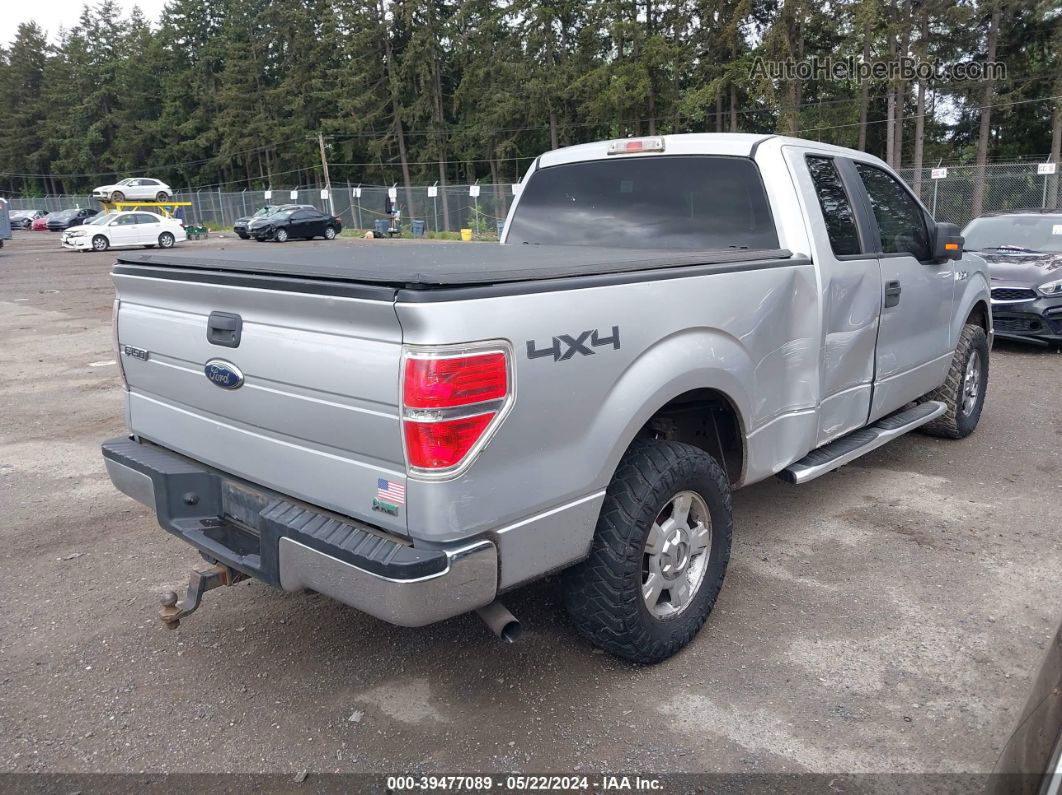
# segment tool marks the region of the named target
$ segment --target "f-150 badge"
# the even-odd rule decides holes
[[[576,335],[565,334],[554,336],[551,345],[539,348],[533,339],[526,342],[528,359],[533,359],[547,357],[552,357],[555,362],[572,359],[577,353],[584,356],[593,355],[596,347],[610,346],[615,350],[620,350],[619,330],[618,326],[612,326],[610,336],[602,336],[598,329],[584,331]]]

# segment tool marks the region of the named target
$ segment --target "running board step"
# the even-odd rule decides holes
[[[910,431],[931,421],[946,411],[946,404],[938,401],[929,401],[885,417],[874,424],[852,432],[811,452],[802,459],[779,472],[777,476],[787,482],[798,485],[811,481],[852,461]]]

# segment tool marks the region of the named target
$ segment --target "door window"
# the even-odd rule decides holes
[[[908,253],[923,262],[932,258],[932,251],[923,211],[914,198],[895,178],[878,168],[857,162],[856,167],[866,189],[880,233],[882,252],[887,254]]]
[[[862,253],[853,209],[849,197],[832,158],[825,157],[807,156],[806,160],[824,218],[831,247],[835,255],[848,255]]]
[[[144,213],[140,213],[135,216],[135,223],[140,224],[148,224],[157,223],[158,219],[154,216],[149,214]]]

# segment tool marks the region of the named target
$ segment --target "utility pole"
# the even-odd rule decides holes
[[[331,215],[335,216],[335,209],[330,180],[325,145],[325,139],[322,133],[319,132],[318,137],[325,187],[328,193],[328,198]]]

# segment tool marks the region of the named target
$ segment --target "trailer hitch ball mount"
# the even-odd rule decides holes
[[[248,577],[244,574],[221,564],[216,564],[204,569],[193,569],[183,599],[175,591],[168,591],[161,594],[160,599],[162,605],[159,616],[167,628],[174,629],[178,627],[181,620],[196,610],[200,606],[202,598],[206,591],[223,586],[230,586]]]

